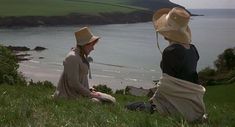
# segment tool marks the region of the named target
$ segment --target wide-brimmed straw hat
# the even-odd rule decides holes
[[[175,41],[181,43],[190,43],[191,41],[191,31],[188,25],[190,19],[190,15],[185,9],[178,7],[174,7],[173,9],[167,8],[160,9],[154,13],[153,18],[152,20],[156,31],[158,32],[165,37],[173,41]]]
[[[101,37],[95,36],[93,35],[87,27],[84,27],[79,30],[80,31],[75,32],[76,42],[77,40],[77,45],[82,46],[83,46],[90,43],[95,41],[96,40],[100,38]]]

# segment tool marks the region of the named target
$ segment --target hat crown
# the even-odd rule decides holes
[[[173,25],[174,23],[175,27],[182,27],[187,26],[190,18],[190,16],[184,9],[177,7],[175,8],[173,8],[167,15],[168,19],[166,20],[170,20],[167,22],[170,23],[174,22]]]
[[[157,11],[153,16],[153,23],[156,30],[158,32],[165,37],[173,41],[179,42],[182,43],[190,43],[191,41],[191,33],[190,29],[188,25],[190,19],[190,15],[185,9],[178,7],[176,7],[172,9],[168,8],[164,8]]]
[[[84,27],[79,30],[80,31],[75,32],[75,36],[77,41],[77,45],[81,45],[81,46],[89,43],[93,36],[93,35],[87,27]]]

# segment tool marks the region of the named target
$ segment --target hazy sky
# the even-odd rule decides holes
[[[200,9],[207,8],[231,8],[235,9],[235,0],[169,0],[172,2],[183,6],[189,9],[198,8],[202,8]]]

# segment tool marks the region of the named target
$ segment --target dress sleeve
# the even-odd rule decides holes
[[[66,81],[70,88],[78,92],[80,95],[85,96],[90,96],[90,92],[89,89],[85,88],[81,83],[79,79],[81,75],[80,76],[79,70],[80,66],[79,68],[79,62],[82,62],[77,58],[76,57],[76,56],[71,55],[67,57],[64,62],[64,69],[66,73],[67,77],[67,80]]]
[[[175,77],[177,77],[180,71],[181,70],[183,57],[182,50],[174,49],[166,49],[168,50],[164,50],[162,57],[161,67],[164,74],[165,73],[169,75]]]

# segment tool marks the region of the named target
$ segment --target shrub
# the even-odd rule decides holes
[[[26,82],[24,78],[17,72],[17,70],[19,66],[17,62],[16,56],[9,50],[5,47],[1,45],[0,46],[0,84],[5,83],[13,85],[12,84],[24,83]]]
[[[235,68],[228,73],[228,77],[231,78],[235,77]]]
[[[100,84],[96,86],[94,86],[92,87],[96,89],[94,90],[101,92],[109,94],[112,94],[113,93],[112,89],[108,87],[105,85]]]
[[[209,67],[207,67],[203,69],[198,73],[200,77],[201,76],[204,77],[207,76],[205,77],[215,76],[216,72],[215,70]]]
[[[45,80],[47,81],[41,81],[35,82],[31,79],[28,83],[28,85],[35,86],[44,86],[48,88],[54,88],[56,87],[52,84],[54,83],[50,83],[52,82]]]
[[[129,89],[130,91],[129,87],[127,87],[124,89],[116,90],[115,94],[121,94],[126,95],[130,95]]]
[[[235,66],[235,48],[229,48],[227,49],[226,49],[223,53],[218,56],[218,58],[214,63],[217,69],[217,71],[222,72],[228,71],[234,68]]]
[[[115,94],[125,94],[125,90],[123,89],[119,89],[121,90],[117,90],[116,89]]]
[[[204,85],[205,83],[208,85],[214,85],[223,84],[229,82],[233,82],[235,78],[234,79],[235,75],[235,48],[229,48],[225,50],[224,51],[222,54],[218,55],[218,58],[215,62],[214,60],[214,64],[216,68],[215,70],[208,67],[202,70],[198,73],[200,82],[202,82]]]

